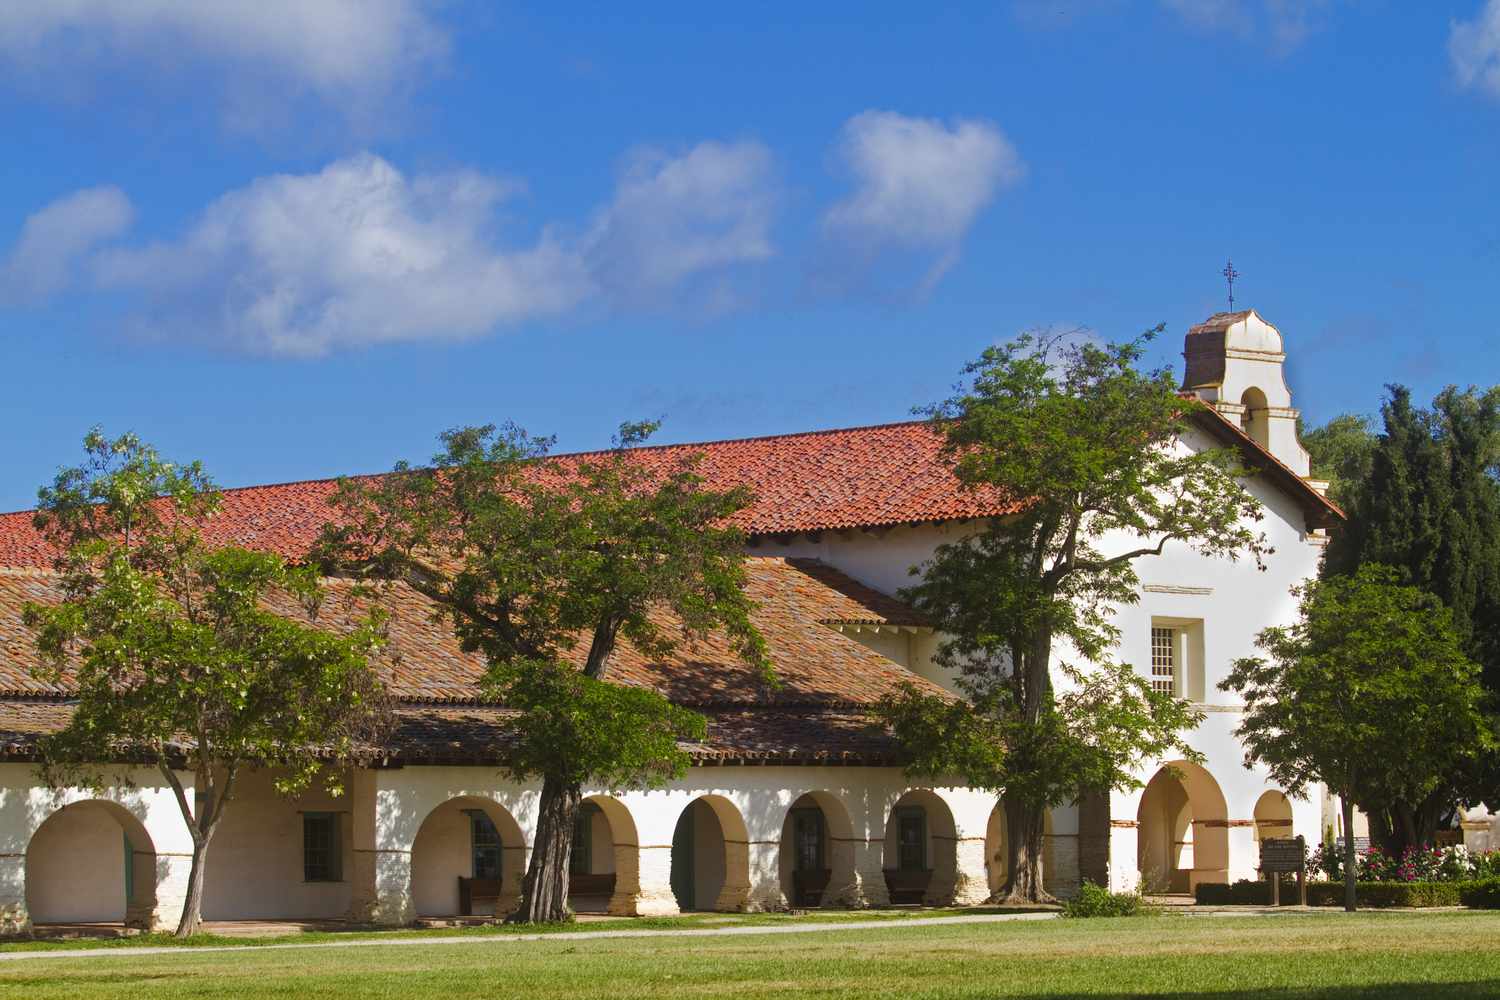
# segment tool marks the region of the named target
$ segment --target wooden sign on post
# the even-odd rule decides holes
[[[1303,906],[1307,905],[1306,882],[1306,853],[1304,837],[1299,836],[1294,838],[1270,838],[1261,840],[1260,855],[1260,871],[1271,878],[1272,892],[1272,906],[1279,906],[1279,874],[1287,872],[1296,872],[1298,876],[1299,902]]]

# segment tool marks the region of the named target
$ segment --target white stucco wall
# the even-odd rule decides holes
[[[342,858],[347,862],[352,846],[348,799],[329,795],[322,787],[314,787],[292,800],[276,793],[269,772],[252,771],[241,774],[211,844],[204,886],[203,914],[204,920],[260,919],[329,919],[341,917],[350,906],[350,883],[347,863],[338,881],[304,881],[304,812],[338,813]]]
[[[1222,786],[1229,805],[1231,878],[1253,877],[1259,854],[1252,837],[1254,801],[1271,786],[1263,772],[1244,767],[1242,747],[1232,732],[1238,720],[1240,699],[1217,688],[1237,658],[1255,655],[1254,638],[1263,627],[1291,622],[1297,613],[1291,586],[1316,575],[1325,537],[1308,531],[1299,505],[1263,477],[1250,477],[1245,486],[1263,504],[1263,518],[1253,524],[1272,548],[1261,569],[1251,557],[1232,560],[1206,557],[1181,544],[1170,544],[1160,556],[1143,557],[1134,563],[1143,586],[1139,603],[1118,608],[1114,620],[1122,635],[1115,656],[1149,675],[1152,622],[1191,629],[1182,695],[1196,700],[1208,717],[1188,741],[1206,757],[1205,767]],[[913,582],[908,570],[931,557],[937,546],[976,529],[974,525],[923,525],[873,532],[828,532],[783,543],[766,541],[754,550],[759,554],[819,558],[866,584],[891,594]],[[1111,882],[1124,886],[1137,880],[1134,831],[1139,791],[1111,797]],[[1322,831],[1321,790],[1314,790],[1310,798],[1293,802],[1294,833],[1318,842]],[[916,636],[910,644],[909,668],[951,688],[954,680],[930,661],[937,636]],[[1138,546],[1140,540],[1119,534],[1102,538],[1098,546],[1106,555]],[[1180,443],[1185,450],[1218,447],[1218,442],[1195,430]],[[849,634],[882,652],[902,641],[896,637]],[[1136,776],[1144,784],[1164,761],[1145,764]],[[1054,657],[1070,661],[1076,654],[1060,643]]]
[[[126,769],[120,773],[120,783],[100,793],[82,788],[49,789],[40,784],[35,768],[26,764],[0,764],[0,932],[25,929],[32,922],[26,906],[29,897],[41,901],[44,917],[70,912],[67,897],[82,897],[74,873],[86,869],[123,882],[123,834],[128,831],[135,849],[134,870],[137,896],[126,916],[133,924],[152,927],[178,920],[191,859],[191,841],[174,795],[159,772],[152,769]],[[67,806],[94,802],[103,803],[44,832],[34,866],[27,863],[34,838],[47,821]],[[95,847],[80,861],[74,839],[76,834]],[[75,859],[72,865],[58,863],[59,849]],[[116,828],[111,836],[100,817],[108,815]],[[180,774],[179,778],[191,794],[192,775]],[[93,909],[93,902],[76,904]]]

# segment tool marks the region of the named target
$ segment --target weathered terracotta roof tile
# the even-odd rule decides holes
[[[621,683],[654,688],[678,703],[693,705],[869,705],[903,682],[938,690],[908,670],[825,624],[857,621],[912,627],[920,625],[920,618],[898,602],[815,560],[754,557],[747,559],[748,595],[757,603],[752,618],[765,637],[781,688],[767,692],[752,670],[741,662],[722,633],[693,643],[681,642],[676,653],[667,659],[647,657],[623,641],[611,659],[610,678]],[[395,586],[379,599],[389,613],[390,649],[381,666],[389,692],[400,701],[475,703],[487,700],[482,684],[485,665],[479,656],[462,652],[449,627],[433,620],[434,604],[405,586]],[[55,696],[67,693],[67,686],[41,682],[31,675],[36,656],[31,633],[20,621],[24,603],[57,601],[53,575],[44,571],[0,571],[0,696]],[[318,620],[330,628],[349,627],[368,607],[370,597],[356,596],[350,581],[330,578]],[[658,622],[670,636],[679,626],[664,614]],[[580,664],[587,651],[581,643],[571,654]],[[301,613],[289,605],[282,613]]]
[[[1015,505],[991,492],[962,490],[940,455],[941,440],[924,421],[704,443],[647,447],[631,452],[638,462],[665,473],[690,455],[701,454],[700,472],[714,488],[750,487],[756,499],[734,522],[752,535],[847,529],[991,516],[1012,511]],[[272,550],[292,558],[302,557],[334,512],[327,504],[338,482],[330,479],[224,490],[222,510],[204,532],[211,542]],[[52,551],[32,525],[32,512],[0,513],[0,566],[49,566]],[[601,452],[557,457],[564,462],[598,456]]]

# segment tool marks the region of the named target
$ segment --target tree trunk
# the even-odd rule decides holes
[[[1345,867],[1344,878],[1344,907],[1347,912],[1354,912],[1356,908],[1356,852],[1353,826],[1354,804],[1347,793],[1341,796],[1344,831],[1344,863]]]
[[[575,818],[582,797],[579,785],[563,783],[549,776],[543,782],[535,842],[524,881],[520,906],[508,919],[517,923],[550,923],[567,921],[573,916],[568,906],[569,867]]]
[[[1044,834],[1045,808],[1037,808],[1008,797],[1003,800],[1007,829],[1007,879],[1005,887],[992,898],[992,902],[1026,904],[1056,902],[1055,898],[1045,891],[1043,884],[1042,844]]]
[[[175,934],[179,938],[188,938],[199,930],[202,922],[201,915],[204,878],[206,869],[206,859],[209,843],[207,838],[195,836],[187,891],[180,921]]]

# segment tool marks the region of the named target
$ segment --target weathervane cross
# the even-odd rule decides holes
[[[1241,275],[1234,268],[1231,260],[1227,260],[1225,268],[1221,272],[1227,281],[1228,287],[1228,305],[1230,313],[1234,311],[1234,298],[1233,291],[1234,281]]]

